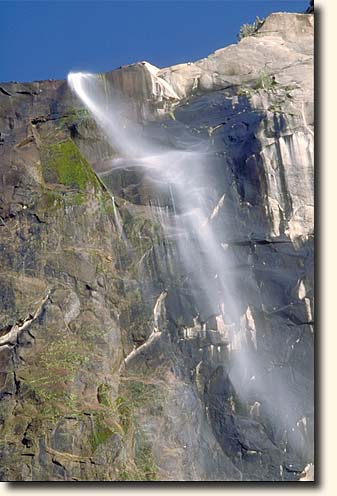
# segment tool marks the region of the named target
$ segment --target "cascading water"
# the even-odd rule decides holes
[[[125,239],[125,236],[121,220],[116,205],[114,196],[112,196],[113,210],[115,221],[118,231],[120,235],[121,239]]]
[[[196,320],[204,324],[211,317],[216,317],[226,337],[232,366],[230,376],[238,396],[246,401],[251,397],[258,400],[252,409],[261,403],[281,430],[288,431],[289,444],[296,446],[300,442],[295,430],[298,419],[296,400],[288,390],[285,383],[279,380],[273,383],[267,383],[264,378],[263,368],[259,364],[256,348],[256,336],[252,338],[251,333],[240,330],[242,311],[233,291],[235,287],[231,273],[234,263],[213,226],[214,204],[222,205],[224,198],[209,180],[208,169],[214,157],[208,143],[201,140],[191,149],[170,149],[145,137],[141,127],[131,116],[133,112],[131,105],[126,104],[125,99],[101,77],[85,73],[71,73],[68,77],[69,84],[85,105],[119,156],[110,162],[111,169],[101,174],[101,179],[112,170],[134,168],[144,170],[151,183],[155,187],[153,205],[163,189],[168,190],[171,206],[170,212],[159,206],[156,211],[160,213],[160,222],[168,238],[175,240],[179,252],[184,273],[190,275],[190,288],[197,311]],[[123,227],[114,202],[116,223],[121,234]],[[158,328],[150,336],[153,341]]]

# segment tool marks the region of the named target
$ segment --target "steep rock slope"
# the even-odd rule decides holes
[[[207,299],[206,286],[212,295],[217,275],[211,267],[204,267],[202,250],[194,254],[195,272],[186,270],[174,240],[167,237],[161,225],[164,214],[177,208],[167,187],[159,191],[144,171],[133,166],[98,176],[117,154],[103,133],[64,81],[0,84],[1,228],[1,462],[2,480],[297,480],[305,465],[313,460],[313,15],[272,14],[255,34],[200,61],[159,70],[145,61],[104,74],[107,95],[111,84],[132,99],[133,110],[142,134],[175,149],[192,149],[201,140],[207,143],[210,158],[207,172],[210,204],[210,223],[220,246],[226,253],[228,292],[237,301],[235,312],[221,296]]]

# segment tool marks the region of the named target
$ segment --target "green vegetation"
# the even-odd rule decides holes
[[[112,406],[111,397],[111,386],[108,384],[104,383],[104,384],[99,385],[97,392],[98,402],[101,404],[109,407]]]
[[[92,446],[94,451],[102,444],[114,434],[114,431],[113,431],[109,428],[103,425],[100,429],[97,429],[94,431],[93,438]]]
[[[263,24],[265,20],[261,19],[257,16],[253,24],[243,24],[240,28],[239,35],[238,33],[237,37],[240,42],[243,38],[253,35]]]
[[[61,191],[57,189],[50,189],[44,188],[39,204],[39,210],[44,213],[49,214],[54,214],[56,210],[69,206],[80,206],[84,204],[86,200],[87,196],[85,192],[72,190],[68,191]]]
[[[119,475],[119,480],[124,481],[150,481],[157,480],[158,476],[158,469],[155,464],[152,452],[152,446],[146,434],[137,423],[137,418],[134,411],[139,408],[149,408],[151,412],[156,407],[156,416],[161,410],[164,399],[161,393],[161,389],[154,383],[129,378],[124,380],[122,389],[124,396],[119,398],[116,402],[119,406],[120,420],[126,433],[129,429],[132,422],[136,430],[135,439],[135,455],[133,464],[125,465]]]
[[[26,367],[22,367],[20,371],[21,393],[24,400],[39,405],[39,416],[51,420],[66,413],[76,413],[80,412],[80,399],[71,386],[78,375],[83,369],[90,359],[90,350],[88,346],[75,336],[67,336],[66,338],[62,332],[56,332],[51,341],[47,342],[41,349],[36,350],[34,363]]]
[[[127,381],[127,394],[129,399],[134,407],[140,407],[146,405],[150,405],[160,400],[156,386],[152,384],[147,384],[141,381],[133,380],[129,380],[131,381]]]
[[[77,192],[74,198],[74,205],[75,205],[79,206],[83,204],[84,200],[83,194],[79,192],[78,194]]]
[[[114,207],[112,199],[110,195],[106,190],[102,189],[102,191],[99,199],[103,210],[107,215],[114,218],[115,214]]]
[[[125,434],[128,433],[129,430],[133,420],[133,409],[129,401],[125,398],[121,396],[120,396],[115,400],[115,404],[119,415],[119,420]]]
[[[44,145],[41,150],[41,154],[44,180],[48,183],[58,183],[68,187],[84,190],[88,184],[98,185],[98,181],[88,162],[81,154],[73,141],[69,138],[62,141],[48,145]]]
[[[62,367],[65,368],[68,375],[73,374],[81,366],[89,360],[85,349],[81,348],[81,343],[76,339],[69,338],[65,340],[61,335],[59,340],[51,341],[46,349],[39,354],[39,365],[47,370],[51,370]]]
[[[286,88],[284,88],[287,93],[289,93],[294,90],[296,89],[296,85],[294,84],[289,84],[284,87]]]
[[[268,91],[272,91],[278,84],[275,79],[276,78],[272,76],[265,71],[267,70],[261,70],[257,81],[255,85],[255,90],[259,90],[260,89]]]
[[[270,105],[267,110],[270,112],[277,113],[282,113],[281,103],[280,105],[280,103],[276,103],[271,105]]]
[[[98,447],[104,443],[112,436],[116,434],[120,434],[120,429],[118,424],[116,421],[115,425],[111,424],[111,420],[109,426],[106,417],[106,412],[96,412],[92,415],[93,423],[93,431],[92,438],[91,442],[93,451],[95,451]]]
[[[162,403],[164,400],[162,393],[161,388],[158,388],[158,385],[147,380],[140,380],[132,378],[125,378],[123,381],[122,391],[123,395],[122,401],[132,410],[146,406],[150,406],[151,407]]]
[[[267,73],[266,69],[262,69],[259,74],[254,87],[240,86],[237,90],[237,96],[246,96],[247,98],[251,97],[255,93],[261,90],[269,92],[274,92],[277,88],[281,89],[279,84],[276,80],[274,76]]]
[[[84,422],[90,417],[91,421],[92,432],[89,443],[89,447],[93,453],[106,443],[115,442],[116,436],[124,444],[128,443],[135,435],[135,448],[134,459],[123,461],[119,473],[118,480],[125,481],[151,481],[158,480],[158,469],[154,461],[152,450],[152,445],[147,436],[137,424],[135,413],[136,408],[148,407],[162,401],[155,384],[145,383],[140,380],[131,379],[124,381],[122,388],[123,396],[112,399],[112,389],[109,384],[103,383],[98,386],[97,391],[99,406],[93,404],[93,408],[88,410],[87,406],[84,412],[81,403],[75,394],[65,388],[66,383],[61,378],[69,378],[83,363],[83,354],[75,351],[71,344],[63,345],[55,341],[47,349],[39,352],[37,358],[39,365],[36,369],[31,367],[20,374],[21,392],[24,408],[25,418],[31,416],[39,425],[38,433],[43,432],[56,425],[58,421],[64,418],[65,414]],[[8,441],[16,435],[13,430],[16,424],[10,424],[4,434],[4,439]],[[59,369],[54,369],[57,363]]]
[[[157,479],[157,468],[154,462],[151,445],[148,443],[142,433],[140,432],[136,438],[136,447],[135,462],[138,472],[140,476],[140,480],[152,481]]]
[[[30,405],[33,409],[35,414],[39,419],[50,422],[55,423],[57,419],[63,416],[66,410],[68,414],[76,414],[79,412],[77,402],[77,397],[72,393],[63,389],[59,383],[54,386],[48,377],[44,377],[33,379],[30,377],[26,377],[21,383],[21,395],[23,400],[25,400],[25,411],[28,416],[29,414]]]
[[[61,192],[47,189],[45,189],[43,193],[42,201],[42,205],[45,210],[49,212],[56,210],[62,206],[63,206],[63,196]]]
[[[147,440],[145,435],[142,431],[138,431],[136,435],[136,444],[134,465],[126,467],[120,472],[118,480],[123,481],[153,481],[158,480],[158,469],[153,458],[151,444]]]
[[[104,407],[100,410],[92,413],[93,423],[93,431],[92,446],[94,451],[114,434],[118,435],[124,438],[127,436],[130,428],[133,423],[133,406],[131,401],[122,396],[118,396],[115,400],[111,400],[111,386],[105,383],[100,385],[99,385],[97,393],[99,403]]]
[[[85,121],[89,118],[90,115],[88,110],[84,108],[78,109],[70,107],[66,114],[61,117],[58,121],[58,123],[56,127],[57,130],[69,129],[73,124]]]

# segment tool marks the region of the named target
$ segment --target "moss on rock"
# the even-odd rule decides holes
[[[152,452],[152,447],[143,431],[138,431],[136,435],[135,444],[135,455],[133,463],[124,466],[119,475],[118,480],[123,481],[154,481],[158,480],[158,468],[155,463]]]
[[[67,187],[74,188],[81,190],[85,190],[89,184],[96,186],[98,185],[98,181],[88,162],[82,155],[72,140],[69,138],[59,142],[41,146],[41,160],[44,180],[48,183],[57,183]]]

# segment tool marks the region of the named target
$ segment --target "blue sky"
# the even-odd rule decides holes
[[[146,60],[159,67],[163,67],[187,61],[192,61],[206,56],[213,51],[236,41],[236,36],[242,23],[252,23],[257,15],[262,18],[272,12],[303,12],[309,4],[308,0],[195,0],[117,1],[63,0],[46,1],[0,1],[0,44],[1,48],[0,81],[23,81],[65,78],[70,70],[84,70],[94,72],[104,72],[114,68],[141,60]]]

